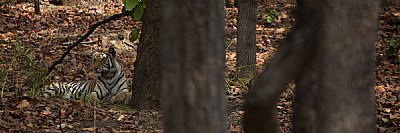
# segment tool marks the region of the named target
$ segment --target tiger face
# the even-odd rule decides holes
[[[114,75],[115,71],[116,73],[117,66],[115,66],[115,52],[113,48],[110,48],[108,52],[109,53],[98,52],[94,53],[93,56],[92,64],[93,64],[94,73],[97,77],[101,76],[103,77],[107,77],[107,75]]]

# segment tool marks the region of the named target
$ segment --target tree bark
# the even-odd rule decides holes
[[[299,78],[312,60],[313,60],[317,43],[314,39],[320,36],[313,30],[318,30],[320,26],[315,20],[320,20],[322,16],[318,13],[318,7],[312,4],[308,5],[298,5],[297,20],[296,18],[297,23],[292,32],[288,34],[287,38],[283,40],[276,54],[271,62],[260,76],[260,78],[255,81],[254,87],[250,89],[246,99],[244,121],[244,128],[245,132],[267,132],[271,133],[278,132],[278,124],[276,118],[276,102],[287,83],[291,80]],[[310,13],[310,16],[305,16]]]
[[[296,91],[294,114],[294,132],[321,133],[371,133],[376,132],[375,127],[375,101],[373,85],[374,85],[374,55],[375,45],[374,45],[378,23],[379,3],[375,0],[356,0],[352,1],[346,0],[337,0],[335,1],[326,1],[319,6],[322,10],[324,17],[322,22],[325,30],[320,31],[321,38],[317,38],[319,43],[316,55],[316,60],[311,64],[310,68],[299,81]]]
[[[40,0],[34,0],[34,4],[35,14],[40,15]]]
[[[256,54],[257,50],[256,45],[256,22],[257,18],[256,17],[257,1],[255,0],[238,0],[238,16],[237,20],[238,29],[237,34],[238,43],[236,51],[237,55],[236,62],[237,73],[239,78],[251,79],[255,76],[256,70]]]
[[[161,43],[162,79],[162,95],[164,111],[164,129],[166,133],[219,133],[226,132],[226,109],[224,93],[224,63],[225,59],[224,46],[224,14],[223,1],[205,0],[171,0],[169,1],[161,1],[161,11],[162,15],[161,28]]]
[[[225,7],[228,8],[232,8],[237,7],[237,2],[234,0],[225,0]]]
[[[138,50],[138,55],[137,59],[134,64],[135,66],[133,79],[132,92],[132,100],[131,102],[133,107],[141,109],[160,109],[161,105],[159,99],[161,94],[160,85],[161,69],[160,71],[159,48],[160,39],[159,35],[160,25],[159,2],[158,0],[147,0],[146,3],[145,13],[144,13],[142,26],[141,33],[139,41]]]
[[[334,1],[324,0],[304,0],[297,2],[297,12],[296,27],[281,44],[274,58],[260,78],[255,84],[254,88],[250,89],[245,107],[244,126],[246,132],[279,132],[275,114],[276,109],[276,101],[286,85],[290,80],[301,81],[299,87],[296,91],[294,132],[359,132],[368,130],[373,131],[374,107],[373,94],[371,90],[373,66],[372,60],[373,46],[377,24],[377,17],[378,11],[376,1],[370,0],[351,1],[345,0]],[[348,110],[347,118],[341,117],[346,106]],[[356,112],[349,112],[351,107],[349,105],[354,106]],[[333,96],[345,95],[340,99]],[[329,111],[323,108],[328,105]],[[347,121],[340,121],[340,117]],[[365,106],[364,111],[359,109]],[[363,52],[360,56],[358,52]],[[353,100],[353,95],[357,95]],[[311,89],[306,87],[315,87]],[[343,56],[341,52],[345,52]],[[314,80],[306,80],[310,78]],[[358,82],[353,84],[350,82]]]

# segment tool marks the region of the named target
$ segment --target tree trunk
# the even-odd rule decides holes
[[[159,45],[160,41],[159,34],[160,27],[159,2],[158,0],[146,0],[146,6],[142,25],[141,34],[138,47],[138,55],[135,65],[133,81],[132,90],[132,100],[131,102],[133,107],[143,109],[159,109],[161,105],[159,99],[161,94],[160,85],[160,78],[161,76],[159,56]]]
[[[237,40],[238,38],[238,43],[236,51],[237,55],[236,62],[236,66],[239,79],[240,78],[251,79],[255,76],[256,70],[256,54],[257,50],[256,45],[256,17],[257,1],[255,0],[238,0],[238,22],[237,20],[238,29],[237,34],[238,32]]]
[[[40,15],[40,0],[34,0],[34,4],[35,14]]]
[[[308,70],[300,80],[297,86],[296,91],[294,114],[294,132],[318,133],[322,132],[327,133],[371,133],[376,132],[375,127],[375,101],[373,85],[374,85],[374,52],[375,46],[374,44],[376,36],[379,7],[378,1],[374,0],[356,0],[352,1],[346,0],[337,0],[335,1],[327,1],[323,3],[318,7],[323,9],[324,18],[323,25],[325,30],[320,31],[321,36],[318,40],[319,44],[317,50],[315,63],[314,61]]]
[[[321,20],[322,16],[320,15],[317,7],[312,4],[310,5],[298,5],[296,24],[292,32],[288,34],[287,38],[282,41],[278,50],[271,63],[267,65],[267,67],[264,72],[260,75],[259,79],[255,81],[254,87],[250,89],[246,99],[244,119],[244,128],[245,132],[257,133],[258,132],[264,132],[273,133],[278,132],[278,125],[276,118],[276,102],[284,88],[290,80],[293,80],[299,78],[307,67],[314,57],[315,49],[317,45],[314,39],[320,36],[313,30],[319,30],[320,26],[316,20]],[[306,17],[307,13],[312,15],[308,18]]]
[[[205,0],[171,0],[169,1],[162,1],[161,8],[162,15],[161,30],[161,50],[162,72],[162,102],[164,110],[164,129],[166,133],[221,133],[226,132],[226,109],[224,93],[225,86],[224,83],[224,63],[225,59],[224,46],[224,14],[223,1]]]
[[[294,132],[363,132],[365,131],[374,132],[374,105],[372,88],[373,78],[373,62],[374,34],[377,28],[377,24],[378,4],[373,0],[362,0],[358,1],[340,0],[336,1],[322,0],[305,0],[297,2],[297,23],[294,29],[282,43],[271,63],[256,82],[254,88],[250,89],[245,107],[244,126],[246,132],[279,132],[275,114],[276,102],[287,83],[291,80],[300,81],[299,87],[296,91],[295,111]],[[345,110],[349,114],[343,114]]]
[[[232,8],[237,7],[237,2],[234,0],[225,0],[225,7],[228,8]]]

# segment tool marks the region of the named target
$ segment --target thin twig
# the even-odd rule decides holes
[[[96,105],[97,101],[95,98],[94,103],[94,105],[93,112],[94,110],[93,114],[94,112],[93,118],[94,116],[93,121],[93,127],[96,129],[97,127],[96,126],[96,108],[97,110]],[[95,129],[95,132],[97,131]]]
[[[61,109],[62,109],[60,105],[59,108],[59,113],[58,111],[59,117],[59,122],[60,120],[59,124],[61,132],[64,133],[64,131],[62,125],[62,120],[61,116],[62,118],[61,114],[62,116]]]
[[[97,42],[100,40],[95,40],[95,41],[81,42],[79,43],[82,44],[92,44]],[[74,44],[74,42],[66,42],[61,44],[66,45]]]
[[[131,44],[127,42],[124,42],[124,44],[132,48],[135,48],[134,45]]]
[[[225,51],[227,51],[232,44],[233,44],[234,40],[233,38],[232,38]]]
[[[103,24],[110,22],[110,21],[118,19],[124,16],[127,16],[131,13],[129,12],[122,12],[124,13],[116,14],[115,14],[106,19],[102,21],[98,22],[89,28],[89,31],[86,32],[84,36],[80,37],[78,40],[68,47],[66,51],[64,53],[57,61],[53,62],[53,63],[48,69],[48,71],[46,75],[49,75],[53,69],[54,69],[56,65],[62,63],[63,59],[70,53],[70,51],[84,40],[91,34],[93,33],[96,28]]]

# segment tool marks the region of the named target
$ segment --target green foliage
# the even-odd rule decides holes
[[[388,41],[387,42],[388,45],[384,52],[385,55],[390,56],[396,56],[400,48],[400,36],[395,36],[397,37],[392,38]]]
[[[389,122],[389,119],[384,117],[381,117],[381,120],[386,123],[387,122]]]
[[[142,19],[144,12],[145,7],[146,9],[146,1],[144,0],[123,0],[124,6],[123,12],[124,11],[132,11],[130,15],[132,19],[136,21],[140,21]],[[129,40],[132,42],[134,42],[137,38],[138,40],[139,34],[139,30],[135,28],[135,30],[134,28],[130,34],[130,36]]]
[[[135,9],[134,7],[134,11],[131,16],[134,20],[141,20],[144,13],[145,5],[144,3],[140,3],[138,6],[137,5]]]
[[[47,70],[43,67],[41,67],[38,63],[34,61],[33,56],[28,52],[30,51],[21,46],[17,43],[16,42],[13,46],[13,51],[10,56],[12,57],[11,60],[3,60],[2,64],[5,64],[5,68],[9,68],[7,69],[1,70],[0,73],[1,77],[3,77],[1,80],[1,98],[3,95],[3,93],[8,82],[9,81],[17,80],[17,82],[22,82],[13,77],[9,77],[17,72],[14,72],[19,69],[20,69],[22,75],[17,75],[20,76],[28,77],[26,81],[21,81],[28,85],[29,89],[28,94],[32,96],[37,96],[48,80],[48,76],[47,78],[46,73]],[[13,91],[17,91],[21,88],[17,88]],[[21,68],[16,68],[19,67]]]
[[[235,68],[235,73],[237,73],[231,77],[224,78],[227,85],[227,93],[230,94],[236,89],[231,87],[232,86],[236,86],[234,87],[240,88],[246,90],[248,90],[250,85],[253,83],[252,79],[244,78],[240,78],[237,74],[238,74],[237,72],[241,69],[252,67],[260,67],[261,66],[259,66],[255,64],[251,65],[243,66]],[[253,68],[255,69],[257,68]]]
[[[20,59],[22,63],[22,67],[25,72],[25,74],[29,77],[27,81],[27,83],[30,89],[28,93],[29,94],[32,96],[37,96],[48,80],[48,78],[46,75],[46,70],[45,68],[40,66],[35,62],[34,63],[32,55],[28,52],[28,50],[24,48],[19,46],[20,45],[15,45],[15,50]]]
[[[132,9],[136,9],[135,8],[139,3],[139,1],[137,0],[123,0],[123,3],[125,7],[126,12],[127,11],[131,11]]]
[[[2,77],[1,80],[0,84],[1,90],[0,96],[1,98],[3,97],[3,93],[6,88],[5,88],[9,77],[8,76],[11,72],[13,70],[12,65],[13,67],[16,58],[11,59],[13,60],[1,60],[0,64],[6,64],[6,69],[0,69],[0,77]]]
[[[113,110],[120,112],[126,112],[133,113],[137,112],[137,110],[132,108],[128,106],[116,104],[111,104],[106,107],[108,107]]]
[[[273,23],[275,19],[277,19],[280,15],[281,17],[281,13],[277,11],[274,9],[271,10],[263,15],[263,19],[264,19],[269,23]]]
[[[131,32],[129,38],[130,41],[133,42],[138,38],[139,34],[139,30],[136,28],[134,28]]]
[[[234,93],[235,88],[230,87],[232,86],[236,86],[234,87],[240,88],[246,90],[248,90],[249,89],[247,85],[250,84],[251,80],[252,79],[249,79],[233,77],[234,78],[225,78],[225,80],[227,87],[227,93],[230,94]]]

